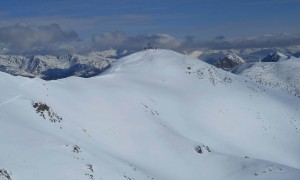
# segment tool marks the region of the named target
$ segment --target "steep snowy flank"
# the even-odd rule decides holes
[[[32,79],[0,73],[0,179],[45,180],[104,179],[186,180],[207,179],[216,180],[251,179],[294,180],[300,178],[300,99],[280,91],[267,88],[245,77],[232,74],[218,69],[201,61],[168,50],[147,50],[126,57],[114,62],[104,74],[86,79],[74,77],[52,81],[46,81],[36,78]]]
[[[289,60],[277,62],[267,62],[251,63],[245,64],[235,67],[232,71],[233,73],[246,76],[254,80],[255,81],[273,88],[280,89],[292,94],[293,95],[300,97],[300,59],[291,57]]]
[[[89,77],[97,75],[102,72],[108,67],[112,60],[94,53],[92,53],[86,56],[74,55],[71,54],[63,56],[53,56],[47,55],[43,56],[39,55],[35,56],[24,56],[4,55],[0,55],[0,71],[9,73],[13,75],[17,75],[29,77],[37,77],[48,80],[58,79],[73,76],[85,77]]]
[[[260,60],[262,62],[275,62],[287,60],[288,58],[287,56],[279,52],[274,52],[276,53],[269,53],[267,56]]]
[[[224,70],[228,70],[227,71],[233,68],[234,66],[245,63],[246,61],[242,59],[242,58],[235,54],[231,54],[233,53],[226,55],[225,57],[216,63],[214,65],[218,68],[220,68]]]

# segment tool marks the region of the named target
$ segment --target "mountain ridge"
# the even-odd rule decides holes
[[[94,76],[102,72],[109,67],[109,65],[114,59],[99,56],[98,54],[92,54],[85,56],[78,55],[74,54],[67,54],[62,56],[44,55],[28,55],[24,56],[18,55],[0,55],[0,71],[16,75],[28,77],[38,77],[47,80],[51,80],[63,78],[71,76],[88,77]]]
[[[262,84],[269,87],[282,90],[291,94],[295,96],[300,97],[300,80],[299,82],[300,76],[299,70],[300,68],[300,58],[290,57],[292,58],[276,61],[278,62],[266,62],[248,63],[237,66],[231,70],[231,72],[238,75],[242,75],[248,77],[253,80]]]

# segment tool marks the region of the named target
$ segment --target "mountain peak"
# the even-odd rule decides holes
[[[261,58],[261,62],[276,62],[280,61],[285,60],[288,58],[287,56],[279,52],[272,52],[274,53],[269,53],[267,56],[262,59]]]
[[[227,71],[233,68],[234,66],[245,63],[246,61],[244,59],[233,53],[230,53],[228,54],[222,59],[215,64],[216,67],[219,68],[220,68]]]

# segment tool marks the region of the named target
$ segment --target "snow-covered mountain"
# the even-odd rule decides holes
[[[262,59],[268,55],[269,53],[273,53],[280,52],[285,55],[289,57],[289,56],[293,56],[298,57],[300,49],[300,46],[287,46],[289,47],[281,48],[277,47],[271,48],[251,48],[231,49],[221,49],[217,50],[205,49],[199,49],[187,50],[183,52],[183,53],[192,57],[194,57],[206,62],[213,64],[220,60],[221,59],[227,54],[231,53],[236,54],[244,59],[245,61],[250,62],[256,62],[260,59]]]
[[[300,58],[291,57],[290,59],[284,61],[272,62],[267,62],[249,63],[237,66],[230,71],[236,74],[246,76],[254,80],[255,81],[270,87],[283,90],[292,94],[293,95],[300,97]]]
[[[13,75],[17,75],[29,77],[39,77],[43,79],[50,80],[68,77],[71,76],[89,77],[94,76],[104,71],[108,67],[112,60],[112,59],[105,57],[95,53],[91,53],[86,56],[83,56],[74,54],[70,54],[62,56],[42,55],[29,55],[25,56],[17,55],[0,55],[0,71],[9,73]]]
[[[245,77],[236,75],[216,68],[199,60],[167,50],[147,50],[126,57],[114,62],[108,70],[100,75],[86,79],[74,77],[52,81],[47,81],[37,78],[16,77],[0,72],[0,179],[9,180],[28,180],[109,179],[113,180],[118,179],[131,180],[136,179],[183,180],[207,179],[216,180],[251,179],[294,180],[300,178],[300,99],[280,91],[268,88]]]
[[[242,59],[242,58],[235,54],[231,54],[233,53],[226,55],[225,57],[214,64],[217,68],[220,68],[227,71],[231,70],[231,69],[237,65],[243,64],[247,62],[246,61]]]
[[[287,56],[279,52],[275,52],[273,53],[269,53],[267,56],[260,60],[262,62],[275,62],[287,60],[288,58]]]

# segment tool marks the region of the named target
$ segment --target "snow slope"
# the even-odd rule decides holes
[[[232,69],[231,72],[241,75],[246,76],[260,83],[270,87],[278,89],[283,90],[295,96],[300,97],[300,58],[291,57],[290,59],[284,61],[274,62],[265,62],[251,63],[240,65]]]
[[[207,179],[216,180],[251,179],[294,180],[300,177],[300,100],[283,92],[267,88],[244,77],[225,72],[203,62],[168,50],[146,50],[121,59],[113,64],[110,69],[100,76],[85,79],[74,77],[52,81],[45,81],[35,78],[16,77],[0,72],[0,179],[44,180],[67,179],[120,179],[129,180],[138,179],[185,180]]]

